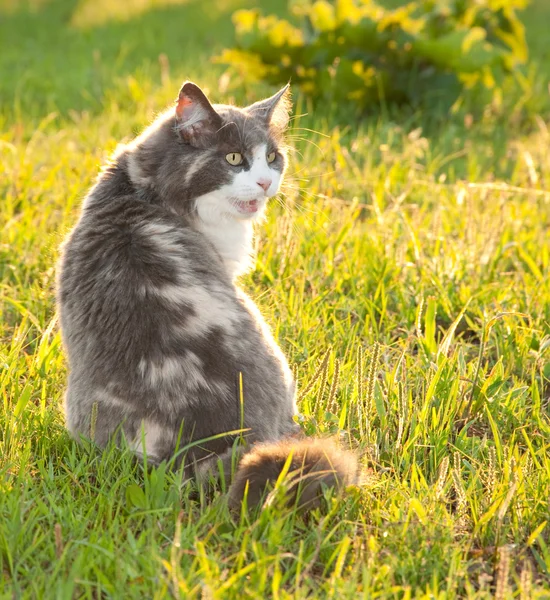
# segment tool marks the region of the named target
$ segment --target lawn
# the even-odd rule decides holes
[[[0,513],[0,598],[494,598],[550,598],[550,128],[548,25],[550,6],[546,0],[535,0],[525,15],[530,46],[529,89],[497,105],[451,115],[376,107],[359,121],[343,107],[312,107],[298,94],[291,136],[296,147],[283,198],[271,206],[267,223],[259,230],[257,267],[241,284],[256,299],[296,371],[304,429],[310,434],[340,433],[363,457],[363,482],[307,519],[275,505],[254,514],[231,517],[222,492],[210,501],[163,467],[146,472],[125,453],[80,447],[65,433],[62,407],[66,370],[54,306],[55,268],[59,244],[76,219],[83,196],[117,142],[131,138],[176,96],[181,81],[189,77],[208,89],[213,100],[251,102],[273,90],[222,78],[223,68],[209,59],[232,41],[231,13],[252,0],[127,0],[125,14],[109,0],[0,0]],[[283,14],[286,3],[273,0],[261,5]]]

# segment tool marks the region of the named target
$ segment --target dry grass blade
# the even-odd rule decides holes
[[[449,457],[445,456],[442,460],[440,465],[438,478],[435,489],[435,495],[438,500],[444,499],[444,490],[447,478],[448,471],[449,467]]]
[[[323,356],[310,381],[305,388],[304,388],[299,392],[297,400],[299,402],[305,398],[313,388],[319,379],[320,378],[322,379],[324,373],[326,378],[326,371],[328,367],[328,363],[330,358],[331,351],[330,347]]]
[[[487,478],[486,482],[487,496],[487,503],[489,504],[493,501],[495,493],[496,487],[497,478],[496,459],[497,461],[496,452],[494,446],[489,447],[488,459]]]
[[[495,600],[505,600],[507,596],[509,588],[510,560],[510,550],[508,546],[504,546],[499,549],[499,559],[497,567],[496,587],[495,594]]]
[[[364,376],[363,372],[364,364],[363,349],[361,345],[359,345],[357,351],[355,367],[355,380],[356,406],[359,425],[359,430],[362,438],[364,435],[364,380]]]
[[[405,393],[403,381],[400,380],[398,383],[398,432],[396,442],[396,448],[400,447],[402,442],[407,414],[407,410]]]
[[[339,407],[336,401],[337,392],[338,388],[340,372],[340,361],[337,359],[335,359],[333,375],[327,403],[328,410],[333,414],[339,414]]]
[[[366,418],[369,420],[374,406],[374,397],[377,373],[379,364],[380,354],[380,343],[375,342],[372,349],[369,362],[367,374],[367,385],[365,403]]]

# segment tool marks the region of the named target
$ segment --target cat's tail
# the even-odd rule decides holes
[[[245,454],[241,460],[229,490],[229,504],[232,509],[239,509],[244,497],[249,507],[256,506],[262,501],[267,502],[276,497],[279,489],[285,498],[285,504],[307,510],[317,507],[322,499],[324,487],[341,489],[358,481],[358,462],[354,454],[343,450],[329,440],[303,438],[301,440],[289,439],[271,443],[258,444]]]

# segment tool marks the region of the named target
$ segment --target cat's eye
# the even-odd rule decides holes
[[[225,158],[226,158],[227,162],[233,166],[238,166],[242,164],[243,162],[243,157],[241,153],[233,152],[228,154],[227,154]]]
[[[276,152],[272,152],[267,155],[267,161],[268,163],[272,163],[275,160],[276,156]]]

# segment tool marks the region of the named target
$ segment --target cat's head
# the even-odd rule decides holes
[[[269,198],[277,194],[286,167],[286,154],[284,142],[284,132],[288,124],[290,103],[288,85],[273,96],[244,108],[210,103],[203,91],[194,83],[186,82],[181,89],[175,106],[137,140],[129,162],[131,179],[139,185],[153,187],[162,197],[165,204],[180,214],[195,215],[206,221],[229,219],[249,220],[261,216]]]

